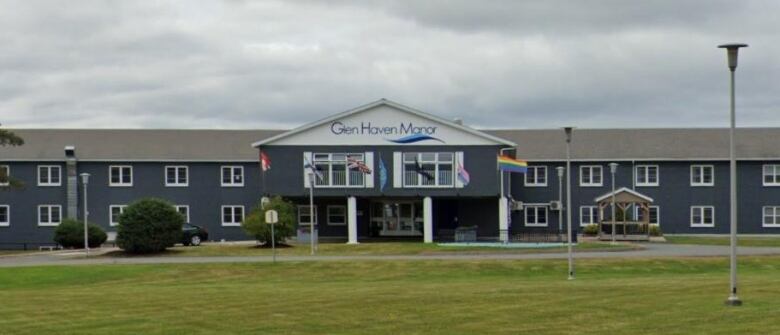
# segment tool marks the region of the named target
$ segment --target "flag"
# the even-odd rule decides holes
[[[470,181],[470,176],[463,166],[459,161],[457,171],[457,176],[458,178],[464,186],[468,185]]]
[[[379,176],[380,188],[380,192],[383,192],[387,182],[387,171],[383,160],[380,153],[379,162]]]
[[[305,169],[309,169],[311,173],[313,173],[320,181],[324,180],[324,177],[322,173],[318,168],[317,170],[316,166],[312,165],[310,161],[307,156],[306,158],[304,155],[304,167]]]
[[[271,169],[271,163],[270,159],[267,154],[263,151],[260,151],[260,159],[261,167],[263,172],[267,171]]]
[[[353,157],[348,157],[347,160],[347,165],[349,169],[354,169],[359,171],[362,173],[367,174],[371,174],[372,172],[370,168],[362,161],[358,160]]]
[[[515,159],[505,156],[498,156],[498,166],[500,171],[510,172],[527,173],[527,162],[525,161]]]
[[[412,169],[419,174],[425,176],[427,180],[433,180],[434,176],[429,172],[424,170],[420,162],[415,157],[415,161],[413,166]]]

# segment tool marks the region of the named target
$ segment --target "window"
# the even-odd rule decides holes
[[[305,226],[309,224],[310,222],[310,206],[306,205],[301,205],[299,206],[298,207],[298,222],[299,226]],[[317,207],[315,204],[314,209],[314,224],[316,225],[318,220],[317,219]]]
[[[334,205],[332,206],[328,206],[327,209],[328,225],[346,225],[346,206],[340,205]]]
[[[659,186],[658,169],[658,165],[636,165],[636,186]]]
[[[780,206],[764,206],[762,210],[763,210],[763,227],[780,227]],[[2,219],[1,213],[0,215],[0,219]],[[0,210],[2,210],[1,206]]]
[[[109,211],[110,215],[110,226],[117,226],[119,223],[119,218],[120,216],[124,211],[127,206],[128,205],[110,205]]]
[[[38,186],[61,186],[61,170],[60,166],[54,166],[46,165],[44,166],[38,166]]]
[[[132,186],[133,179],[132,178],[132,166],[109,166],[110,175],[110,179],[109,186]]]
[[[38,205],[38,226],[54,226],[58,225],[61,221],[61,205]]]
[[[221,173],[221,186],[233,187],[237,187],[244,186],[243,170],[243,166],[222,166]]]
[[[525,186],[538,187],[547,186],[547,166],[529,166],[525,175]]]
[[[244,206],[228,205],[230,206],[222,206],[222,226],[240,226],[243,220],[244,216]]]
[[[187,205],[175,205],[176,209],[184,218],[184,222],[186,223],[190,223],[189,208],[189,206]]]
[[[9,181],[10,175],[10,169],[8,165],[0,165],[0,186],[7,186],[11,183]]]
[[[165,173],[166,174],[165,181],[165,186],[172,187],[181,187],[188,186],[188,166],[165,166]]]
[[[714,227],[714,206],[691,206],[691,227]]]
[[[602,166],[580,166],[580,186],[591,187],[597,187],[603,185],[602,176]]]
[[[9,226],[10,222],[10,207],[7,205],[0,205],[0,226]]]
[[[776,164],[768,164],[763,166],[763,186],[780,186],[780,165]]]
[[[365,174],[358,169],[349,167],[351,161],[356,162],[365,163],[364,153],[313,153],[313,159],[315,168],[322,173],[322,178],[315,177],[315,186],[322,187],[363,187],[365,184]]]
[[[660,220],[659,212],[660,214],[659,206],[649,206],[649,223],[652,224],[659,224]],[[643,213],[640,209],[639,206],[634,206],[634,217],[635,217],[637,221],[644,221]]]
[[[453,168],[454,162],[454,153],[445,153],[427,152],[425,153],[403,153],[403,183],[404,187],[454,187],[454,172]]]
[[[599,222],[598,213],[598,206],[580,206],[580,222],[581,226],[598,223]]]
[[[547,206],[541,206],[529,205],[524,207],[525,215],[525,225],[530,227],[531,226],[547,226]]]
[[[691,186],[714,186],[714,165],[691,165]]]

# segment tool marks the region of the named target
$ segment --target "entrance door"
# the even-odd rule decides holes
[[[371,214],[372,232],[376,236],[422,236],[422,203],[413,201],[379,201],[372,203]]]

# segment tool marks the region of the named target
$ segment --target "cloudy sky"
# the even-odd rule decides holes
[[[284,128],[297,126],[383,97],[446,118],[462,117],[468,125],[492,128],[545,128],[573,125],[580,127],[707,127],[728,125],[728,74],[725,51],[716,48],[717,44],[736,41],[751,44],[741,52],[738,73],[738,126],[780,126],[780,24],[775,17],[780,11],[780,1],[550,1],[368,1],[62,1],[0,0],[0,122],[9,127],[200,128]]]

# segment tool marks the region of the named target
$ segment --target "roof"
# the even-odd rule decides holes
[[[631,196],[627,197],[632,200],[637,198],[652,203],[654,200],[650,197],[633,190],[625,187],[621,187],[623,188],[618,189],[613,192],[610,192],[594,199],[595,202],[599,203],[603,201],[611,198],[614,194],[616,198],[623,194],[627,194]]]
[[[0,147],[0,160],[64,160],[64,146],[71,145],[76,146],[76,155],[80,160],[169,161],[183,160],[190,161],[257,161],[257,152],[250,144],[281,134],[286,130],[191,130],[169,129],[10,129],[26,141],[22,147]],[[572,144],[572,158],[578,160],[728,160],[728,129],[575,129]],[[517,157],[529,161],[559,161],[565,159],[565,146],[563,131],[559,129],[535,130],[516,129],[512,130],[482,130],[482,132],[517,143]],[[738,157],[742,159],[769,160],[780,160],[780,128],[743,128],[736,131]]]

